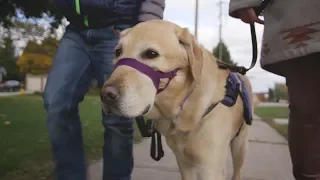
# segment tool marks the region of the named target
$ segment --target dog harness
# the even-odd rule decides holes
[[[125,65],[131,67],[146,75],[147,76],[152,80],[154,85],[157,90],[157,94],[163,91],[168,86],[170,82],[177,74],[177,71],[180,69],[175,69],[169,72],[166,72],[156,71],[152,68],[140,62],[135,59],[131,58],[121,58],[115,65],[115,70],[118,66]],[[161,88],[160,85],[161,79],[166,79],[164,78],[168,78],[168,82],[166,83],[165,87]]]
[[[220,103],[228,107],[232,107],[236,102],[239,94],[241,98],[242,98],[244,111],[243,114],[246,124],[251,125],[252,123],[252,109],[250,95],[247,87],[244,82],[238,74],[234,72],[230,72],[228,77],[227,80],[225,88],[226,88],[226,91],[224,99],[212,104],[213,105],[209,106],[203,116],[203,117],[210,113],[216,106]]]

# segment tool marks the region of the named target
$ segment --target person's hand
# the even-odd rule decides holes
[[[255,22],[260,24],[264,24],[264,21],[260,19],[259,18],[256,14],[253,8],[247,8],[239,10],[238,11],[237,13],[239,17],[243,22],[248,23],[250,24]]]

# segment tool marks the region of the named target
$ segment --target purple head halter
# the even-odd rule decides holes
[[[161,92],[165,89],[166,89],[170,82],[177,74],[178,69],[175,69],[169,72],[166,72],[156,71],[152,68],[140,62],[135,59],[131,58],[122,58],[116,63],[114,68],[115,70],[118,66],[125,65],[131,67],[135,69],[149,77],[153,82],[154,85],[157,90],[157,94]],[[168,78],[168,81],[164,88],[160,88],[159,86],[160,84],[160,80],[165,78]]]

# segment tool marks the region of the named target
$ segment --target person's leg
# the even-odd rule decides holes
[[[83,99],[84,95],[88,90],[92,77],[92,72],[89,58],[86,52],[86,48],[81,35],[68,27],[62,39],[56,55],[54,58],[51,70],[48,75],[46,86],[43,94],[44,102],[44,106],[47,112],[47,126],[49,134],[49,138],[52,145],[52,151],[55,164],[55,178],[58,180],[84,180],[87,178],[86,165],[84,154],[82,132],[80,120],[78,113],[78,105]]]
[[[320,64],[320,54],[309,56],[300,59],[290,66],[290,72],[288,72],[286,76],[290,103],[289,108],[290,110],[288,135],[289,145],[293,167],[293,173],[296,180],[320,180],[320,116],[319,112],[320,92],[320,73],[318,68]]]
[[[129,180],[130,178],[133,167],[133,120],[122,117],[112,115],[108,115],[102,112],[103,120],[103,124],[105,128],[104,136],[103,159],[103,180]],[[94,73],[97,79],[100,88],[108,78],[113,70],[112,60],[113,60],[114,49],[118,42],[119,36],[116,32],[130,26],[122,26],[120,29],[111,27],[103,29],[93,31],[92,34],[93,39],[96,42],[92,50],[92,61],[94,65]]]

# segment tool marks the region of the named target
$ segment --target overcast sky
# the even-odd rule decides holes
[[[231,54],[233,60],[246,67],[250,66],[252,55],[251,41],[250,26],[237,19],[228,16],[229,0],[223,0],[224,4],[222,5],[223,21],[222,38],[227,45]],[[218,0],[199,0],[198,33],[198,41],[209,50],[212,50],[219,40],[219,11]],[[183,27],[188,27],[192,33],[194,33],[195,7],[195,0],[167,0],[164,19],[175,23]],[[260,66],[260,62],[258,62],[255,68],[247,73],[252,83],[254,92],[267,92],[269,87],[273,88],[275,82],[285,82],[284,78],[264,71]],[[260,56],[260,48],[263,30],[263,26],[256,24],[256,31],[258,42],[258,60]]]

